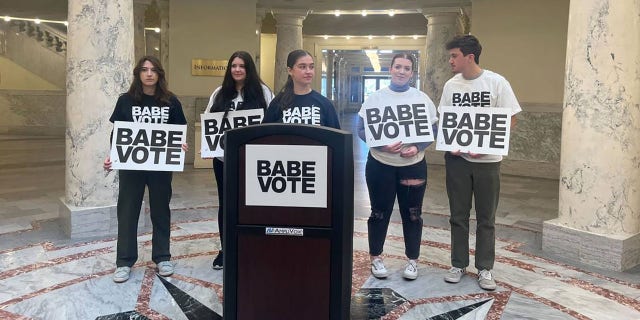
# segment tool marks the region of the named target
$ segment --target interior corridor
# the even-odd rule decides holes
[[[150,257],[151,234],[148,227],[139,234],[140,259],[132,271],[132,278],[124,284],[114,284],[111,275],[115,267],[115,238],[87,239],[73,242],[63,234],[57,222],[60,197],[64,197],[64,139],[46,137],[0,136],[0,319],[124,319],[133,316],[137,319],[214,319],[222,315],[222,271],[211,270],[211,261],[220,248],[216,219],[217,196],[212,170],[187,167],[184,172],[174,174],[172,206],[172,259],[176,264],[176,274],[167,280],[156,276]],[[637,270],[621,273],[598,270],[588,266],[567,264],[559,257],[548,257],[541,251],[542,221],[556,217],[558,206],[558,181],[503,175],[500,203],[498,207],[495,275],[499,287],[493,293],[480,289],[475,279],[476,269],[469,268],[462,282],[456,285],[447,284],[442,279],[449,267],[448,206],[444,183],[444,166],[428,164],[428,186],[423,208],[424,225],[418,279],[408,282],[401,277],[406,260],[399,214],[394,213],[383,255],[392,275],[386,280],[373,279],[369,270],[366,220],[369,214],[369,202],[363,175],[367,149],[354,133],[355,183],[352,319],[588,319],[640,319],[640,274]],[[356,114],[345,114],[342,121],[345,130],[354,130]]]

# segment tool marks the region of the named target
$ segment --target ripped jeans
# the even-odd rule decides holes
[[[426,190],[427,170],[426,161],[424,160],[412,165],[400,167],[391,166],[381,163],[369,154],[365,172],[371,206],[371,215],[368,220],[368,230],[369,254],[376,257],[382,253],[392,211],[397,197],[403,230],[406,256],[410,259],[415,259],[419,258],[423,221],[421,215],[423,198]],[[414,180],[414,183],[407,183],[407,180]],[[422,180],[422,183],[415,183],[415,180]]]

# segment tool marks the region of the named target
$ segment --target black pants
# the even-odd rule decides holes
[[[446,185],[450,208],[451,242],[452,247],[451,254],[451,262],[453,267],[464,268],[469,265],[469,226],[470,212],[472,205],[472,197],[475,201],[475,207],[477,222],[476,232],[475,267],[479,270],[485,269],[490,271],[493,267],[495,258],[495,215],[499,200],[500,186],[500,162],[486,163],[469,162],[462,157],[451,155],[448,151],[445,155],[446,173]]]
[[[219,236],[220,238],[221,247],[222,249],[223,233],[223,196],[224,182],[223,178],[224,166],[224,162],[214,157],[213,162],[213,169],[216,181],[217,186],[219,206],[217,215],[218,217]]]
[[[150,171],[139,171],[119,170],[119,194],[117,204],[118,232],[116,266],[121,267],[125,266],[132,267],[138,259],[137,240],[138,221],[146,185],[149,191],[150,215],[153,227],[152,242],[152,260],[156,263],[170,260],[170,229],[171,215],[169,205],[172,193],[171,183],[172,179],[172,172]]]
[[[423,198],[426,190],[427,169],[425,160],[413,165],[401,167],[396,167],[383,164],[369,154],[366,166],[365,172],[371,206],[371,215],[368,220],[368,229],[369,251],[372,256],[377,256],[382,253],[390,219],[397,195],[402,222],[405,246],[405,254],[410,259],[415,259],[419,257],[423,223],[421,216]],[[425,183],[410,186],[401,184],[400,180],[421,179]]]

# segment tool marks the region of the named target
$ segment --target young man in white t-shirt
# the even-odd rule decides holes
[[[451,235],[451,259],[452,267],[444,278],[447,283],[458,283],[466,271],[465,269],[469,264],[469,220],[473,197],[475,201],[477,224],[476,231],[475,266],[478,271],[478,280],[480,287],[486,290],[495,290],[496,285],[492,272],[495,256],[495,214],[498,204],[500,188],[500,164],[502,156],[457,152],[445,153],[447,195],[449,196]],[[516,123],[515,115],[522,110],[508,81],[499,74],[483,69],[479,65],[479,58],[482,48],[477,38],[471,35],[464,35],[455,38],[445,45],[449,53],[449,62],[456,75],[445,83],[439,106],[482,107],[491,107],[510,108],[512,112],[511,124],[512,128]]]

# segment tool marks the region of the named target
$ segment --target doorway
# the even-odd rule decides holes
[[[362,76],[363,88],[363,93],[361,101],[365,101],[371,93],[376,91],[389,85],[390,81],[390,76]]]

